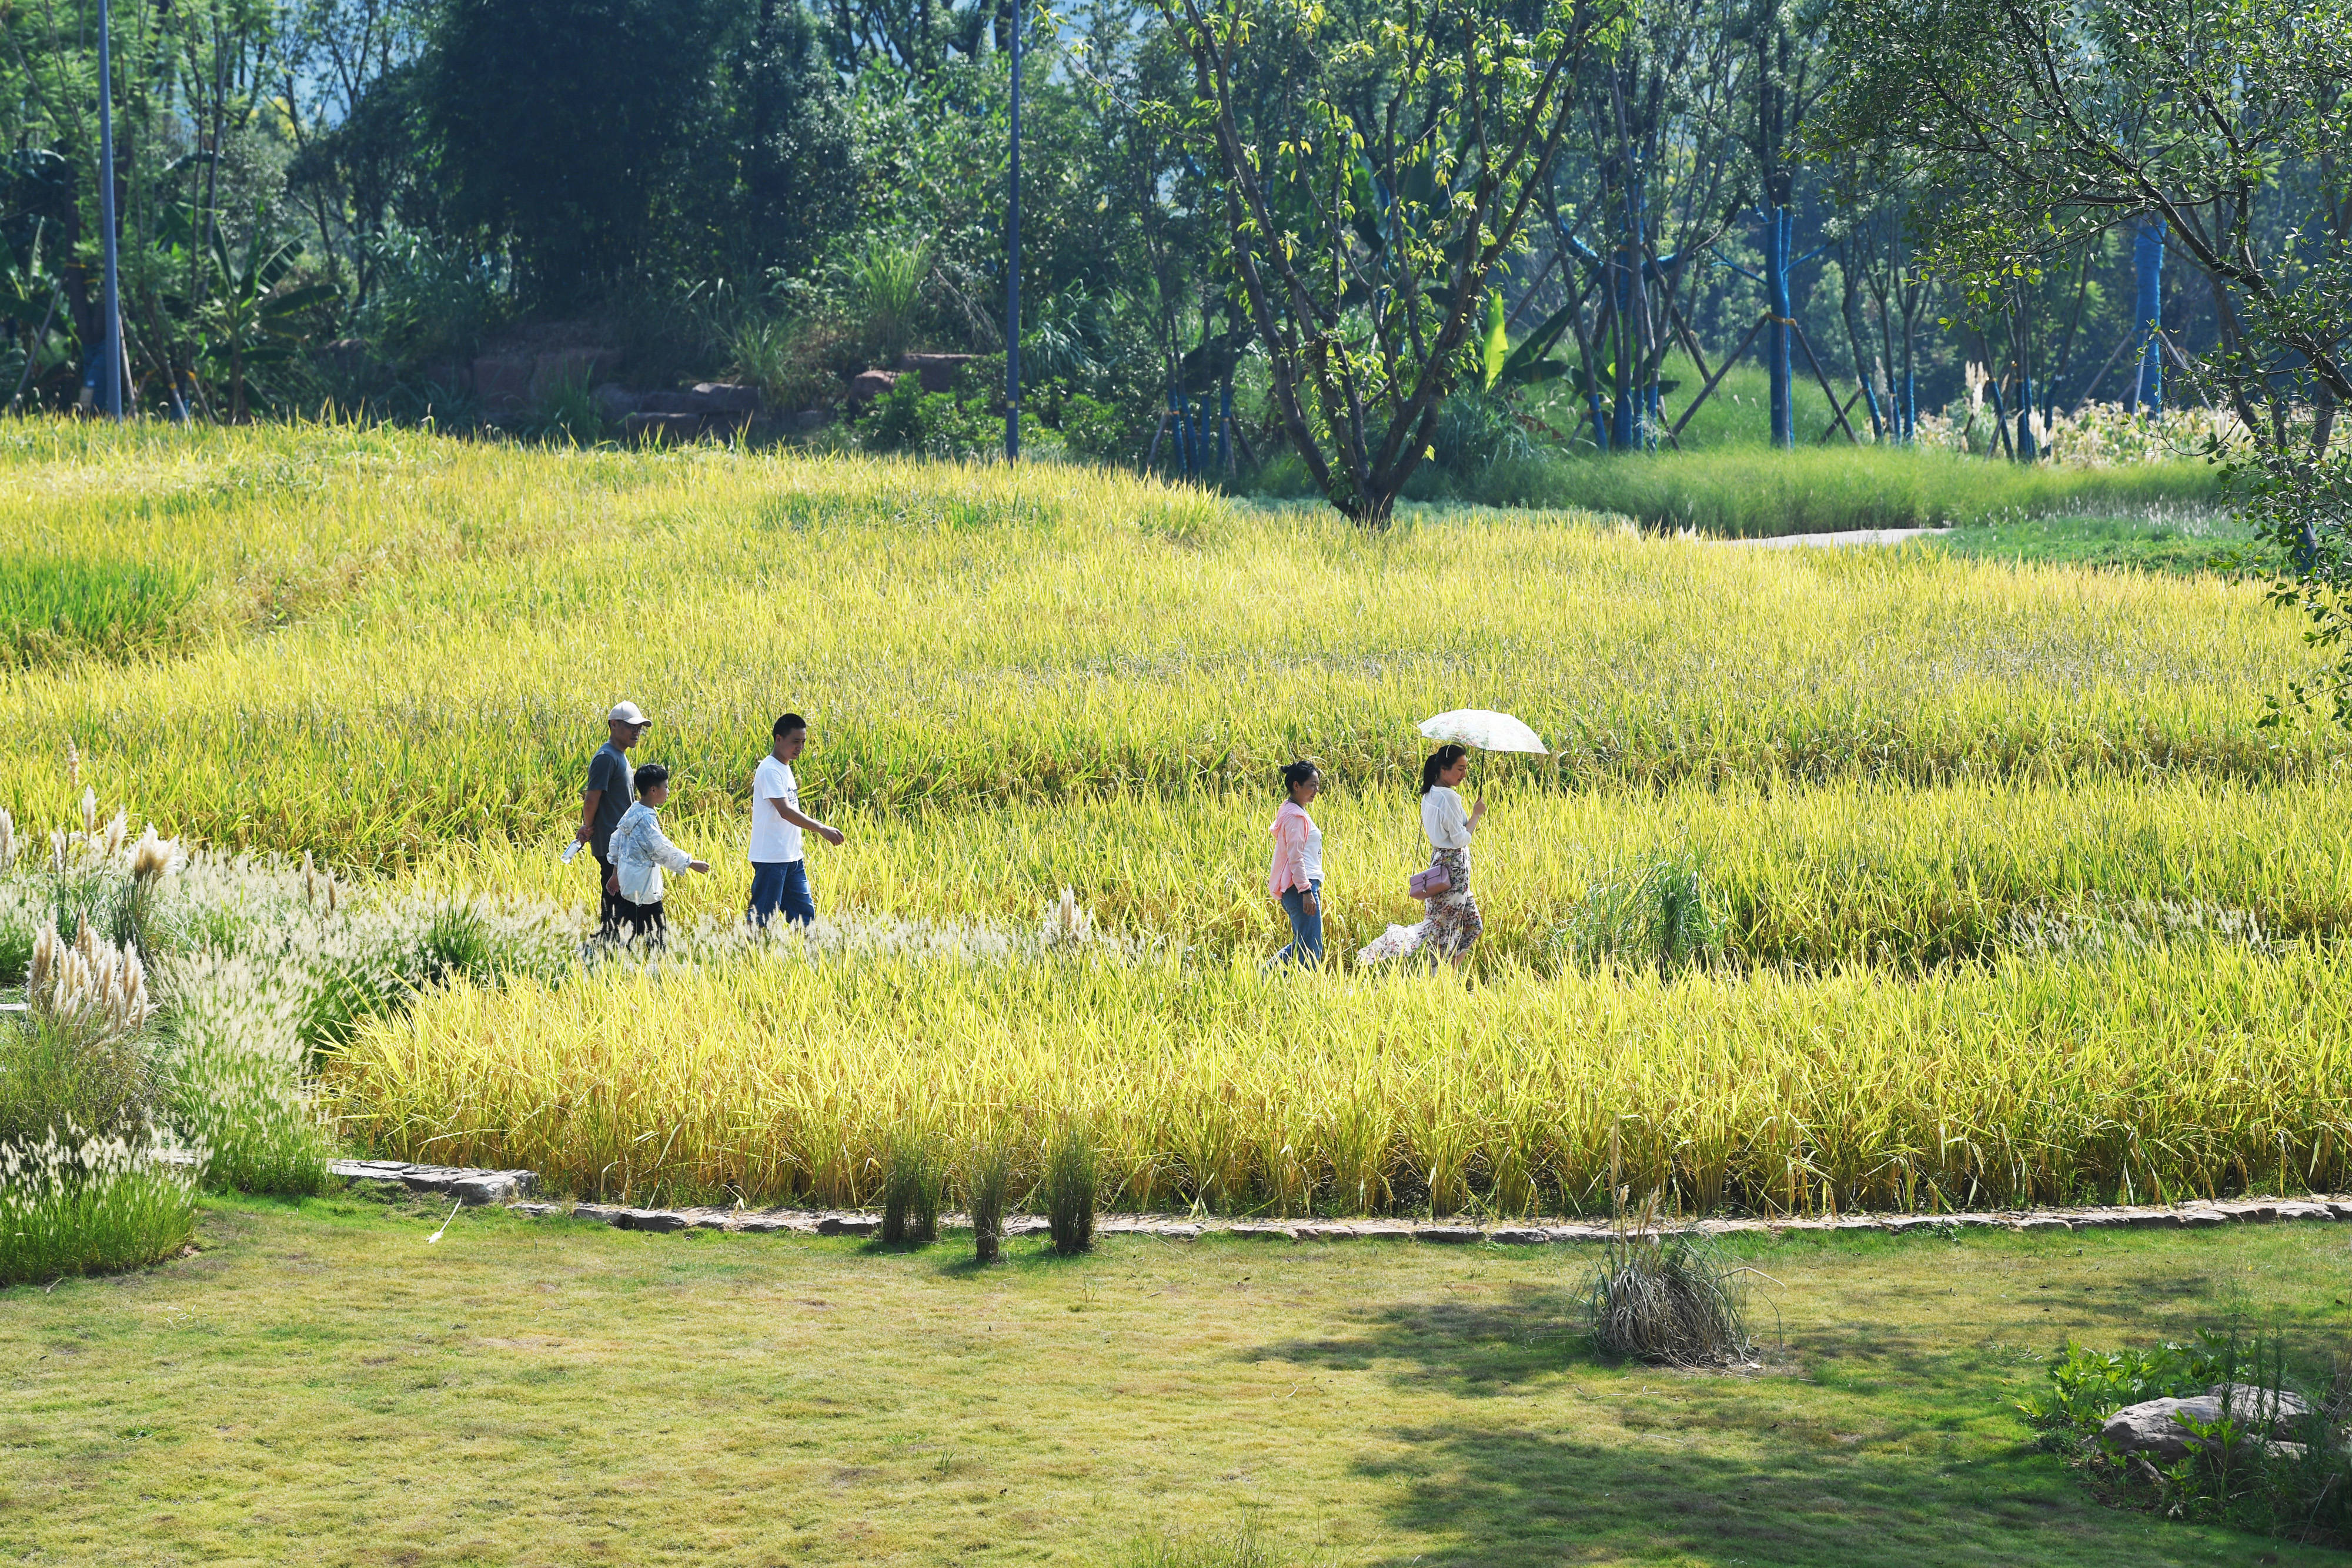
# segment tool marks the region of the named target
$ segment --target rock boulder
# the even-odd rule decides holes
[[[761,412],[761,394],[756,386],[736,383],[716,382],[700,382],[693,387],[691,394],[698,405],[694,411],[707,414],[734,415],[747,418]]]
[[[472,392],[477,403],[487,413],[512,413],[524,408],[530,400],[536,362],[533,358],[516,356],[486,356],[474,360],[472,369]]]
[[[898,371],[918,373],[926,394],[952,392],[957,374],[976,357],[969,354],[908,352],[901,356],[897,366]]]
[[[854,410],[861,412],[873,401],[889,392],[898,380],[898,372],[869,368],[850,381],[847,390],[847,398]]]
[[[2168,1463],[2183,1458],[2199,1443],[2184,1422],[2210,1425],[2221,1419],[2225,1412],[2251,1434],[2273,1438],[2287,1437],[2314,1412],[2307,1401],[2290,1391],[2268,1392],[2249,1387],[2216,1385],[2200,1397],[2152,1399],[2120,1409],[2102,1426],[2101,1439],[2123,1453],[2145,1455]]]

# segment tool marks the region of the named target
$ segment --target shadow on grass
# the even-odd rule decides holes
[[[1985,1347],[2042,1316],[2034,1293],[2042,1259],[1977,1260],[2014,1264],[2006,1326],[1984,1314],[1959,1334],[1899,1311],[1801,1327],[1759,1373],[1698,1374],[1598,1362],[1582,1330],[1576,1281],[1519,1287],[1470,1300],[1428,1299],[1367,1306],[1342,1333],[1261,1343],[1238,1354],[1333,1372],[1373,1374],[1399,1390],[1458,1400],[1446,1418],[1368,1425],[1354,1470],[1381,1484],[1390,1528],[1447,1544],[1425,1560],[1475,1568],[1592,1559],[1773,1564],[2189,1562],[2341,1562],[2273,1542],[2108,1511],[2090,1497],[2055,1458],[2034,1450],[2009,1408],[2020,1364]],[[2128,1258],[2093,1284],[2055,1265],[2105,1337],[2157,1338],[2210,1292],[2207,1280],[2166,1273],[2153,1258]],[[1561,1421],[1563,1384],[1577,1396]],[[1967,1267],[1964,1252],[1938,1268]]]
[[[1591,1359],[1589,1337],[1581,1331],[1579,1301],[1569,1290],[1520,1284],[1497,1300],[1419,1301],[1391,1303],[1363,1312],[1359,1333],[1281,1342],[1240,1353],[1244,1360],[1276,1360],[1336,1371],[1366,1371],[1381,1366],[1390,1381],[1404,1385],[1439,1388],[1468,1397],[1510,1393],[1514,1386]]]
[[[2150,1546],[2147,1522],[2106,1512],[2021,1450],[1960,1465],[1901,1449],[1839,1448],[1841,1434],[1808,1434],[1760,1446],[1701,1444],[1717,1434],[1661,1427],[1601,1443],[1529,1429],[1458,1422],[1397,1428],[1381,1435],[1390,1454],[1360,1461],[1357,1471],[1391,1488],[1391,1525],[1450,1542],[1441,1561],[1482,1568],[1540,1562],[1625,1558],[1796,1565],[1877,1563],[2110,1563],[2130,1549],[2150,1563],[2170,1559]],[[2211,1538],[2200,1532],[2178,1546],[2210,1549]]]

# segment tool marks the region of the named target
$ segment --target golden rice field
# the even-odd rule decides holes
[[[606,971],[558,987],[455,988],[364,1033],[332,1069],[335,1101],[372,1142],[453,1163],[530,1166],[579,1190],[638,1201],[736,1192],[751,1201],[855,1205],[874,1197],[891,1133],[916,1126],[950,1149],[1008,1136],[1031,1154],[1066,1117],[1083,1120],[1104,1153],[1108,1198],[1124,1207],[1328,1212],[1606,1209],[1613,1131],[1623,1182],[1702,1212],[1725,1205],[1777,1212],[2004,1207],[2096,1193],[2145,1198],[2337,1185],[2352,1173],[2352,977],[2335,956],[2195,946],[2094,961],[2005,961],[1898,984],[1864,970],[1800,978],[1769,971],[1740,980],[1510,973],[1467,990],[1451,978],[1268,976],[1253,965],[980,963],[880,957],[829,965],[768,959],[655,975]]]
[[[1319,512],[1255,510],[1085,470],[982,468],[690,453],[567,455],[340,432],[102,434],[36,423],[0,440],[0,534],[48,552],[153,560],[207,576],[197,603],[237,602],[246,620],[199,619],[180,654],[103,670],[49,664],[5,677],[24,766],[0,785],[0,800],[40,819],[77,798],[63,758],[70,737],[100,779],[173,826],[214,841],[310,850],[340,863],[395,870],[457,837],[544,838],[569,810],[598,715],[626,692],[658,718],[649,754],[682,769],[687,786],[740,799],[775,710],[800,706],[819,723],[808,779],[832,800],[887,809],[1264,791],[1274,767],[1304,752],[1353,789],[1403,784],[1418,758],[1412,722],[1447,706],[1505,706],[1564,749],[1550,787],[1612,789],[1872,778],[1910,784],[2187,775],[2265,783],[2325,777],[2351,752],[2336,733],[2258,731],[2259,704],[2308,661],[2298,629],[2246,584],[1965,564],[1916,551],[1785,552],[1644,538],[1589,517],[1465,515],[1367,538]]]
[[[1722,915],[1727,957],[1741,964],[1927,966],[2063,939],[2063,927],[2085,922],[2231,928],[2267,943],[2352,934],[2352,783],[2270,788],[2183,775],[2140,783],[2112,776],[2059,784],[1961,783],[1930,789],[1847,779],[1802,789],[1679,785],[1655,791],[1546,790],[1521,780],[1495,786],[1477,848],[1486,956],[1538,968],[1556,967],[1556,937],[1596,885],[1683,855],[1703,867]],[[835,816],[849,836],[842,847],[811,846],[811,876],[824,904],[882,917],[1030,929],[1066,886],[1107,935],[1173,940],[1218,958],[1274,950],[1281,918],[1265,899],[1265,831],[1276,800],[1264,789],[1175,798],[1124,795],[993,808],[856,809]],[[1334,786],[1314,809],[1327,837],[1327,922],[1334,946],[1362,945],[1390,923],[1419,918],[1403,882],[1426,858],[1412,790],[1385,781],[1369,789]],[[556,861],[557,842],[457,841],[413,864],[410,878],[455,892],[577,901],[583,878]],[[744,811],[732,802],[688,804],[672,810],[671,837],[714,863],[710,878],[672,879],[672,905],[684,918],[730,916],[748,898]]]
[[[607,970],[426,994],[329,1063],[325,1096],[355,1142],[411,1155],[534,1166],[586,1191],[850,1202],[870,1189],[877,1139],[918,1114],[950,1143],[989,1129],[1024,1140],[1069,1114],[1097,1128],[1121,1204],[1436,1210],[1591,1204],[1606,1138],[1685,1207],[1923,1206],[2335,1181],[2344,1122],[2340,943],[2352,910],[2352,744],[2334,730],[2259,728],[2262,704],[2310,654],[2255,584],[1973,562],[1916,549],[1781,552],[1651,536],[1591,515],[1450,512],[1370,538],[1317,512],[1256,507],[1106,474],[743,455],[530,451],[346,429],[122,433],[27,421],[0,434],[0,583],[131,567],[181,589],[18,639],[0,678],[13,743],[0,800],[26,823],[58,821],[84,783],[175,833],[320,860],[389,884],[582,904],[588,878],[555,864],[604,708],[625,695],[657,717],[645,758],[678,769],[672,834],[719,867],[674,894],[677,917],[724,923],[742,899],[744,800],[773,714],[793,706],[815,721],[803,794],[852,835],[811,855],[821,906],[860,928],[911,920],[1023,941],[801,956],[711,948],[655,977]],[[1418,717],[1465,705],[1511,709],[1563,748],[1556,762],[1496,761],[1476,884],[1489,930],[1472,983],[1349,970],[1304,981],[1255,970],[1282,938],[1263,880],[1275,768],[1299,754],[1323,762],[1334,948],[1409,917]],[[1677,979],[1579,962],[1567,936],[1601,888],[1665,860],[1696,867],[1717,915],[1720,953]],[[1110,942],[1045,956],[1028,938],[1065,886]]]

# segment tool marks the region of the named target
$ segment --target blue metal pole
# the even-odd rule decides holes
[[[2160,323],[2162,267],[2165,254],[2164,231],[2161,220],[2143,219],[2137,227],[2135,241],[2136,286],[2136,326],[2143,335],[2133,400],[2135,408],[2158,417],[2162,414],[2161,345],[2157,337]]]
[[[1017,462],[1019,455],[1020,372],[1020,163],[1023,10],[1022,0],[1014,0],[1011,36],[1010,161],[1009,188],[1006,402],[1005,451],[1008,463]]]
[[[1770,318],[1767,336],[1771,444],[1785,450],[1795,445],[1792,399],[1792,365],[1789,321],[1791,316],[1789,273],[1793,225],[1793,214],[1768,196],[1766,209],[1766,252],[1764,259]]]
[[[109,0],[99,0],[99,71],[100,78],[99,182],[103,244],[104,374],[101,382],[106,413],[118,423],[122,417],[121,340],[114,179],[114,156],[111,127],[110,11]]]

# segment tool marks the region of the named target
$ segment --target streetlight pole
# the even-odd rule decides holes
[[[1020,371],[1020,157],[1022,68],[1023,0],[1013,0],[1011,39],[1010,159],[1008,245],[1006,415],[1004,444],[1008,464],[1017,462],[1019,455]]]
[[[99,0],[99,68],[100,81],[99,181],[103,242],[104,377],[102,382],[106,413],[119,423],[122,417],[121,342],[114,181],[114,158],[111,125],[110,13],[109,0]]]

